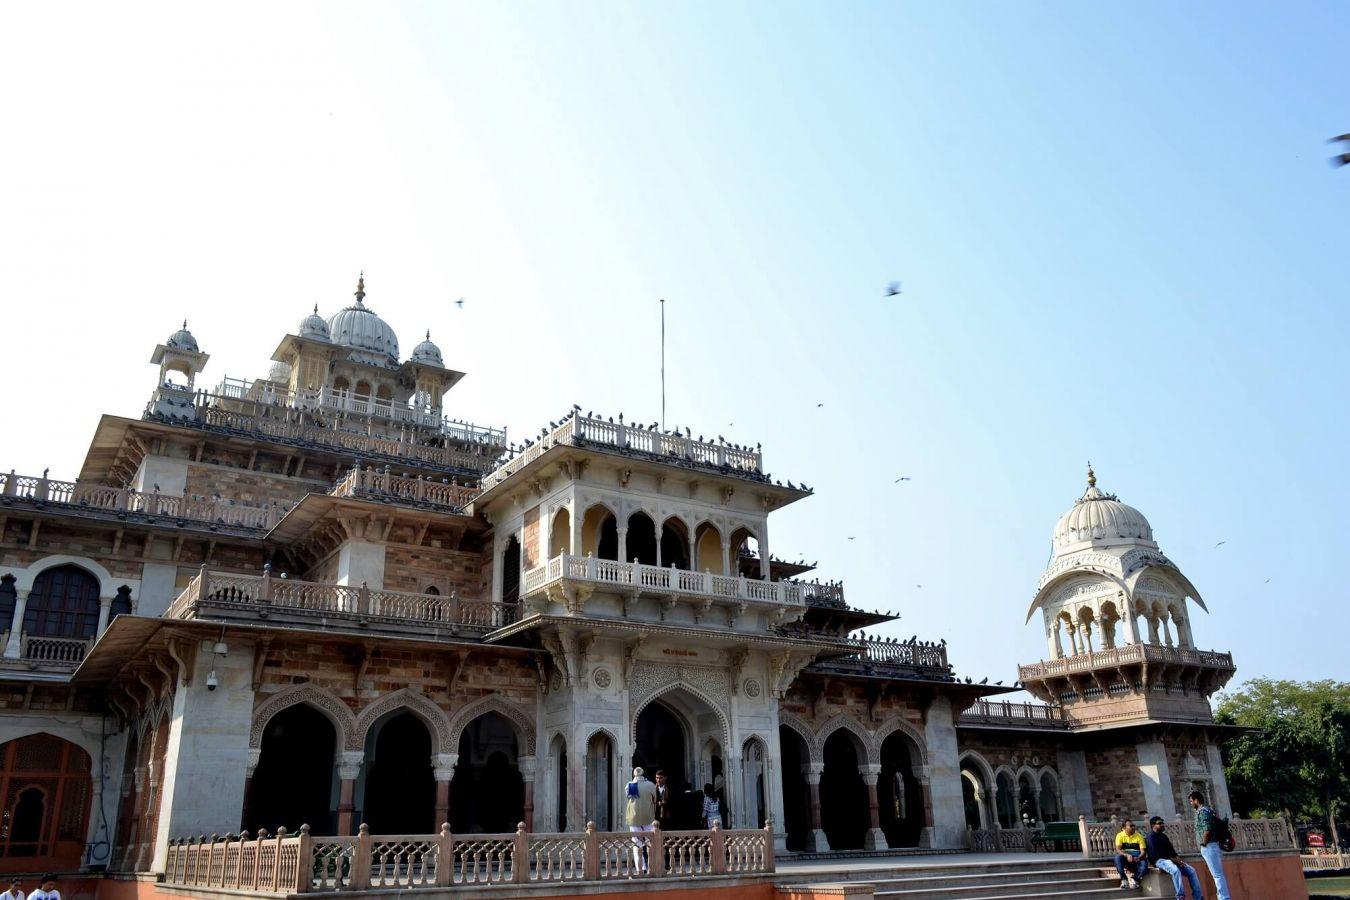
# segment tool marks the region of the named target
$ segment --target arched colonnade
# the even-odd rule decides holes
[[[1053,767],[1022,764],[1015,769],[1008,765],[992,766],[979,752],[967,750],[959,756],[966,824],[970,829],[988,829],[1030,827],[1041,823],[1061,820],[1063,814],[1063,805],[1058,773]]]

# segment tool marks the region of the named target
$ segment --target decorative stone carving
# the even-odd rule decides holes
[[[424,722],[432,732],[438,753],[452,753],[458,750],[458,736],[451,742],[450,723],[444,710],[422,694],[409,688],[404,688],[378,698],[363,708],[357,718],[357,728],[348,736],[347,750],[360,750],[365,746],[368,731],[378,719],[387,713],[402,708],[406,708]]]
[[[602,668],[598,668],[593,672],[592,679],[597,688],[603,690],[608,689],[612,681],[612,676],[608,669]]]
[[[756,698],[760,696],[762,690],[759,682],[752,678],[745,681],[743,687],[745,695],[750,698]]]
[[[658,695],[677,686],[685,689],[710,705],[718,716],[722,728],[724,746],[729,736],[728,715],[730,688],[728,673],[722,669],[702,666],[663,664],[639,659],[634,663],[628,683],[633,720],[631,726],[635,731],[637,717],[645,706]]]
[[[357,729],[356,719],[348,705],[335,695],[315,685],[307,684],[285,689],[271,696],[255,708],[248,741],[251,748],[260,748],[263,734],[267,724],[273,716],[292,705],[304,703],[313,707],[328,717],[335,727],[337,744],[340,748],[348,745]]]

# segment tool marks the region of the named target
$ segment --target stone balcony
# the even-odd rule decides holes
[[[165,618],[245,620],[370,632],[396,633],[422,638],[475,638],[516,621],[516,605],[432,594],[424,594],[311,582],[272,576],[268,570],[257,576],[210,570],[204,567],[167,609]]]
[[[699,440],[677,434],[668,434],[651,427],[610,421],[578,414],[573,414],[497,468],[484,476],[481,483],[485,491],[504,481],[556,446],[595,447],[657,461],[734,474],[762,482],[768,481],[763,473],[761,452],[722,441]]]
[[[420,476],[411,477],[392,474],[387,466],[383,470],[357,466],[348,472],[329,492],[331,496],[374,500],[435,509],[462,515],[479,493],[477,489],[459,484],[457,480],[445,479],[438,481]]]
[[[93,643],[93,639],[42,636],[20,633],[18,641],[11,643],[12,632],[6,631],[0,635],[0,646],[5,652],[0,658],[0,669],[28,674],[36,672],[64,675],[70,675],[84,658]]]
[[[266,531],[280,521],[289,507],[281,505],[256,506],[209,498],[143,492],[104,485],[49,479],[45,473],[41,476],[18,475],[12,471],[7,474],[0,473],[0,504],[26,503],[42,508],[51,506],[77,512],[104,513],[116,518],[149,521],[161,519],[202,524],[213,529],[229,529],[255,533]]]
[[[1231,653],[1146,643],[1135,643],[1019,666],[1019,678],[1032,694],[1045,701],[1072,707],[1081,702],[1116,701],[1121,710],[1113,719],[1133,715],[1125,702],[1132,696],[1146,697],[1156,694],[1205,698],[1224,686],[1236,671]],[[1208,715],[1208,702],[1194,706]],[[1080,714],[1074,709],[1067,709],[1073,719]]]
[[[890,679],[901,678],[956,682],[949,667],[945,644],[922,641],[872,638],[861,635],[843,638],[840,643],[841,653],[830,653],[808,666],[806,672],[824,675],[847,675]]]
[[[622,599],[623,616],[642,598],[657,602],[660,621],[667,621],[671,612],[681,606],[692,611],[693,624],[716,624],[708,616],[714,608],[724,613],[731,628],[748,613],[766,613],[772,626],[797,619],[805,612],[808,594],[821,586],[792,581],[766,581],[625,562],[562,554],[524,573],[521,594],[527,605],[544,614],[550,602],[562,602],[570,615],[583,614],[588,598],[597,591],[617,595]],[[838,585],[831,588],[843,593]]]

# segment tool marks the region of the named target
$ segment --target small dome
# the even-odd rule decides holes
[[[318,313],[317,303],[312,313],[300,322],[298,329],[298,336],[307,338],[328,341],[330,337],[328,324]]]
[[[182,328],[170,336],[165,342],[167,346],[183,350],[194,352],[198,352],[199,348],[195,338],[187,329],[187,324],[185,319]]]
[[[1080,499],[1059,520],[1054,531],[1053,544],[1056,553],[1077,544],[1087,542],[1115,543],[1137,541],[1154,542],[1151,526],[1143,514],[1136,509],[1119,501],[1117,497],[1100,491],[1096,486],[1095,472],[1088,468],[1088,488]]]
[[[267,380],[271,382],[284,385],[289,383],[291,372],[291,366],[287,363],[280,361],[274,361],[270,367]]]
[[[397,338],[392,328],[363,304],[365,294],[362,274],[356,293],[356,303],[338,312],[327,320],[330,340],[339,345],[369,351],[387,356],[391,364],[397,364],[399,351]]]
[[[429,329],[426,334],[426,339],[413,350],[411,358],[413,362],[418,362],[444,367],[442,354],[438,346],[430,340]]]

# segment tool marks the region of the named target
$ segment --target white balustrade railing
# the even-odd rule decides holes
[[[762,472],[762,454],[758,451],[734,446],[723,441],[709,442],[673,434],[668,434],[643,426],[605,421],[599,418],[573,415],[516,455],[483,477],[482,485],[485,490],[500,483],[553,447],[560,445],[594,444],[642,453],[657,457],[758,474]]]
[[[21,635],[20,650],[20,659],[31,662],[75,665],[82,661],[92,643],[91,639],[41,636],[25,634]]]
[[[312,837],[306,824],[292,837],[280,828],[275,836],[198,837],[169,841],[163,883],[173,887],[226,889],[268,893],[295,893],[468,886],[593,882],[623,878],[694,877],[773,873],[775,864],[772,828],[740,830],[664,831],[658,826],[647,832],[598,832],[592,822],[580,833],[529,833],[522,822],[514,834],[453,834],[445,824],[437,835],[371,835],[364,824],[354,837]]]
[[[254,506],[209,498],[151,493],[96,484],[55,480],[45,476],[22,476],[12,472],[0,474],[0,497],[13,497],[37,502],[122,513],[133,513],[255,529],[270,529],[283,517],[290,507],[285,505]]]
[[[1153,644],[1137,643],[1019,666],[1019,680],[1043,678],[1089,670],[1099,667],[1144,662],[1158,662],[1221,668],[1234,668],[1231,653],[1215,651],[1206,651]]]
[[[848,637],[845,642],[856,649],[859,658],[875,663],[946,669],[948,664],[945,645],[931,642],[889,640],[864,637]]]
[[[516,621],[516,605],[512,604],[431,594],[425,594],[312,582],[271,576],[269,572],[258,576],[209,571],[204,566],[168,608],[166,617],[187,618],[197,607],[206,606],[268,610],[284,610],[357,619],[381,619],[423,623],[452,628],[462,627],[489,630]]]
[[[997,721],[1006,722],[1022,722],[1064,724],[1062,707],[1053,705],[1030,702],[994,701],[981,699],[961,714],[961,720],[969,722]]]
[[[1296,842],[1288,821],[1282,818],[1264,819],[1233,819],[1229,822],[1236,850],[1296,851]],[[1080,815],[1079,830],[1082,855],[1088,858],[1113,856],[1115,851],[1114,837],[1121,830],[1122,820],[1115,819],[1105,822],[1090,822]],[[1178,816],[1167,823],[1167,835],[1182,856],[1196,856],[1199,850],[1192,818]],[[1141,831],[1149,827],[1144,823],[1135,820]]]
[[[537,593],[549,584],[560,579],[577,580],[667,594],[690,594],[736,602],[802,606],[804,584],[791,581],[760,581],[738,576],[727,576],[611,560],[563,554],[525,572],[522,584],[526,595]]]

